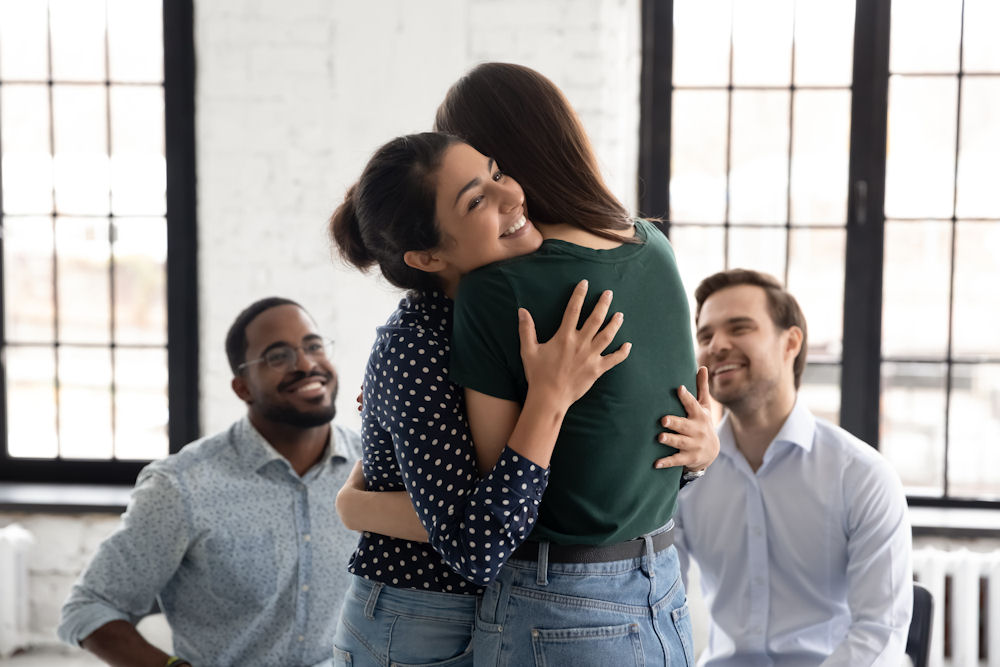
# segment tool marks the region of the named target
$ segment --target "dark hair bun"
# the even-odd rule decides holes
[[[329,233],[337,248],[340,255],[344,260],[360,269],[365,270],[369,268],[375,263],[376,259],[366,246],[363,239],[356,207],[355,194],[357,187],[356,183],[349,187],[345,195],[343,203],[334,211],[329,220]]]

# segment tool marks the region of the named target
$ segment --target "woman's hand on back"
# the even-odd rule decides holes
[[[625,343],[612,353],[604,355],[604,350],[610,345],[623,323],[623,313],[615,313],[607,324],[602,327],[612,300],[611,290],[603,292],[589,317],[578,330],[577,325],[588,288],[588,282],[584,279],[575,287],[567,305],[559,330],[545,343],[538,343],[533,319],[527,309],[519,308],[520,352],[530,393],[534,396],[543,396],[565,409],[585,394],[600,376],[626,359],[631,349],[631,343]]]
[[[658,438],[661,443],[679,450],[674,454],[655,461],[655,468],[682,466],[691,471],[702,470],[715,460],[719,452],[720,444],[713,422],[708,386],[708,372],[706,367],[702,366],[697,371],[697,399],[682,385],[678,390],[678,395],[687,413],[687,418],[674,415],[663,416],[660,424],[665,428],[671,429],[674,433],[661,433]]]

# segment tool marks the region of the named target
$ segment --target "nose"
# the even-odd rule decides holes
[[[306,372],[310,371],[317,364],[311,355],[306,353],[302,347],[300,347],[295,350],[296,354],[296,358],[294,366],[295,370],[300,370]]]
[[[699,343],[698,348],[698,357],[707,360],[722,353],[730,348],[728,337],[722,332],[713,332],[710,338]]]
[[[503,213],[509,213],[524,205],[524,196],[522,188],[514,179],[509,177],[496,184],[499,192],[501,209]]]

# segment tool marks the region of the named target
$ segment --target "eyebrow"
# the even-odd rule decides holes
[[[723,324],[730,325],[745,323],[755,324],[755,320],[753,318],[744,316],[740,316],[734,317],[725,320]],[[696,332],[696,337],[713,328],[711,326],[706,324],[698,328]]]
[[[295,347],[284,340],[273,342],[269,345],[261,352],[261,356],[266,355],[271,350],[282,346],[291,347]],[[302,338],[302,343],[316,340],[320,340],[323,338],[318,334],[308,334]]]
[[[457,204],[462,195],[467,191],[481,182],[480,178],[477,176],[471,180],[464,186],[459,191],[456,196],[454,204]],[[487,171],[492,172],[493,166],[495,162],[493,158],[489,157],[487,165]]]

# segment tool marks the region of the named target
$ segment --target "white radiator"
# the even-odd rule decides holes
[[[931,548],[914,550],[913,557],[914,578],[931,591],[934,599],[932,634],[929,659],[929,667],[1000,667],[1000,553],[971,552],[965,549],[948,551]]]
[[[0,530],[0,658],[9,656],[16,650],[27,646],[29,637],[28,552],[33,540],[29,532],[17,524],[12,524]]]

